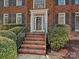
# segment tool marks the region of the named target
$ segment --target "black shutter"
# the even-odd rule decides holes
[[[22,24],[24,24],[25,16],[23,12],[22,17]]]
[[[22,0],[22,6],[26,5],[25,4],[25,0]]]
[[[75,0],[71,0],[71,4],[75,4]]]
[[[3,7],[4,3],[4,0],[0,0],[0,7]]]
[[[55,0],[55,4],[58,5],[58,0]]]
[[[3,16],[4,15],[0,14],[0,24],[3,24]]]
[[[73,32],[75,29],[75,13],[72,13],[71,16],[72,16],[71,20],[72,24],[71,23],[72,29]]]
[[[69,13],[66,13],[65,16],[65,23],[68,24],[69,24]]]
[[[55,25],[58,24],[58,14],[56,14],[55,17]]]
[[[69,0],[65,0],[66,5],[68,5],[69,4]]]

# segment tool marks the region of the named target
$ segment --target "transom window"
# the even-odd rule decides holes
[[[45,0],[33,0],[33,8],[45,8]]]
[[[58,24],[65,24],[65,13],[59,13],[58,16]]]
[[[79,4],[79,0],[75,0],[75,4]]]
[[[58,5],[65,5],[65,0],[58,0]]]

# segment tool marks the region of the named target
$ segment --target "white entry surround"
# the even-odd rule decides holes
[[[36,15],[38,15],[38,17],[40,17],[40,14],[43,14],[44,19],[41,20],[44,20],[45,22],[44,22],[44,25],[42,24],[43,27],[42,28],[44,27],[44,29],[41,30],[41,32],[46,32],[47,33],[47,27],[48,27],[48,9],[37,9],[37,10],[30,10],[31,13],[31,21],[30,21],[30,32],[35,32],[34,26],[36,26],[34,25],[34,22],[36,23],[34,20],[36,16],[37,17]],[[43,22],[42,22],[43,23]]]

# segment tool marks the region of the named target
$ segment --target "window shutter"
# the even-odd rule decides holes
[[[55,17],[55,24],[58,24],[58,14],[56,14]]]
[[[0,0],[0,7],[3,7],[4,3],[4,0]]]
[[[22,24],[24,24],[25,17],[24,16],[24,12],[22,15]]]
[[[3,24],[3,16],[4,15],[0,14],[0,24]]]
[[[71,0],[71,4],[75,4],[75,0]]]
[[[65,18],[65,23],[68,24],[69,24],[69,15],[70,14],[66,13]]]
[[[58,5],[58,0],[55,0],[55,4]]]
[[[22,6],[26,5],[25,4],[25,0],[22,0]]]
[[[76,30],[75,29],[75,13],[70,14],[72,15],[71,22],[72,22],[71,27],[72,25],[72,31]]]

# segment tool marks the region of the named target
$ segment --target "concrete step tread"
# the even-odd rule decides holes
[[[19,49],[18,53],[19,52],[20,53],[24,53],[35,54],[45,54],[47,52],[45,50],[41,50],[31,49]]]
[[[43,41],[31,41],[27,40],[22,42],[25,44],[39,44],[42,45],[40,44],[44,45],[46,43]]]

